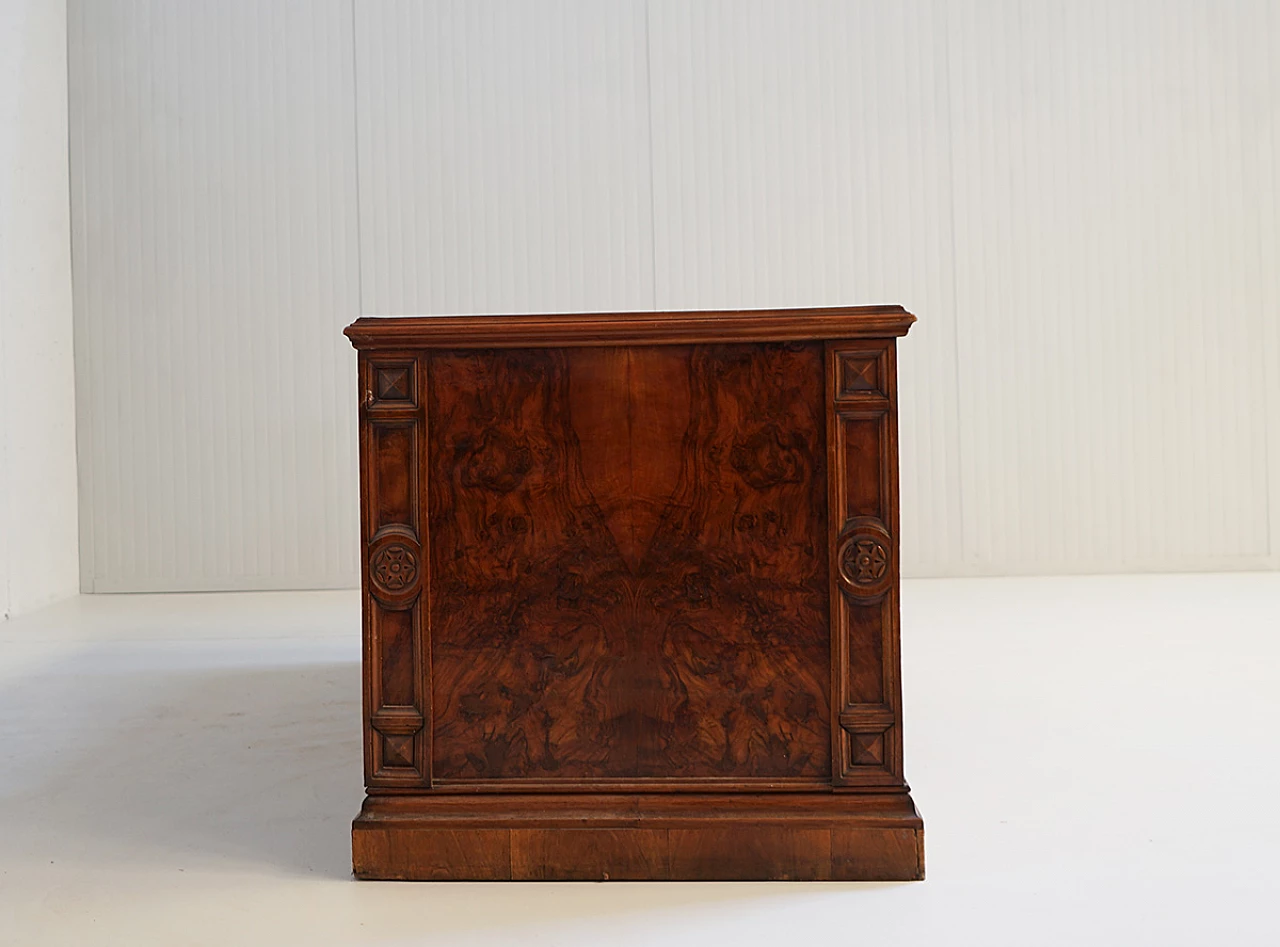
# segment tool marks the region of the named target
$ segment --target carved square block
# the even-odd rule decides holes
[[[862,394],[874,394],[888,396],[888,376],[887,353],[884,348],[860,348],[855,350],[842,351],[837,354],[837,398],[857,397]]]
[[[415,736],[411,734],[385,734],[383,738],[383,766],[388,767],[404,767],[411,768],[415,767],[414,758],[414,750]]]
[[[851,760],[854,765],[882,765],[884,761],[884,737],[882,733],[854,733],[850,735],[851,741]]]
[[[374,367],[374,394],[378,401],[400,401],[412,403],[415,401],[413,363],[378,366]]]

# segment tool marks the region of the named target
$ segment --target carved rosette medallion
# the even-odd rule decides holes
[[[417,562],[413,552],[403,544],[392,543],[379,550],[371,563],[371,576],[384,589],[393,593],[403,592],[405,588],[411,586],[417,575]]]
[[[858,586],[874,586],[882,579],[888,567],[888,551],[882,542],[875,538],[862,538],[850,543],[844,549],[842,567],[849,580]]]
[[[369,580],[373,593],[388,604],[398,604],[413,599],[418,589],[420,573],[419,554],[415,543],[393,536],[386,541],[375,544],[370,553],[369,564]]]
[[[855,599],[877,600],[885,594],[893,583],[893,562],[892,539],[883,523],[875,517],[862,517],[851,521],[847,525],[837,550],[840,578],[845,591]]]

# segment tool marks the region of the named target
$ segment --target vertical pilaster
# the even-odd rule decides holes
[[[366,784],[371,787],[430,786],[429,672],[428,599],[426,453],[426,361],[422,353],[377,351],[360,356],[361,525],[363,546],[362,585],[364,600],[363,650],[366,670],[364,690]]]
[[[895,343],[894,339],[828,343],[826,348],[832,644],[832,776],[835,786],[876,788],[903,787],[899,638],[899,589],[897,427]]]

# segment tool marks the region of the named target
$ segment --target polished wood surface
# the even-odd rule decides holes
[[[918,878],[920,823],[903,782],[899,675],[895,341],[915,318],[897,307],[759,312],[362,319],[347,331],[360,350],[362,523],[364,543],[366,807],[354,826],[355,866],[362,877]],[[575,797],[579,802],[522,835],[513,827],[520,818]],[[633,822],[580,824],[582,812],[605,815],[638,806]],[[887,811],[906,822],[886,827],[875,819]],[[711,800],[732,824],[709,821]],[[675,810],[651,803],[667,794]]]
[[[712,777],[823,777],[830,771],[828,583],[826,558],[821,345],[732,346],[434,352],[428,360],[431,606],[434,730],[433,780]]]
[[[916,318],[900,306],[871,306],[772,310],[724,310],[720,311],[589,313],[361,318],[344,331],[356,349],[401,347],[464,348],[544,347],[751,342],[884,338],[905,335]]]
[[[370,796],[355,824],[353,858],[356,877],[409,880],[907,880],[923,877],[923,835],[919,816],[908,795],[840,795],[807,793],[534,794]]]

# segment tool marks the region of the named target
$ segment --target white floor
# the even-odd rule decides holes
[[[390,944],[701,945],[712,944],[1238,945],[1279,943],[1280,836],[1280,575],[913,581],[904,590],[907,771],[926,821],[927,882],[916,884],[652,884],[468,885],[356,883],[348,875],[348,825],[360,802],[358,602],[353,592],[85,597],[0,626],[0,943],[21,945]]]

